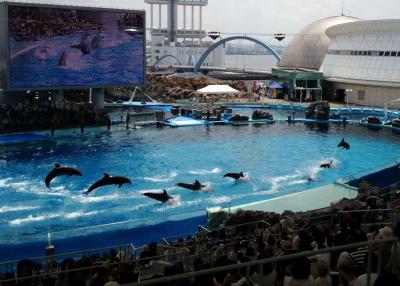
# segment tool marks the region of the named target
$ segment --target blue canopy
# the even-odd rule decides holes
[[[271,82],[267,87],[271,89],[282,89],[283,87],[279,84],[275,82]]]

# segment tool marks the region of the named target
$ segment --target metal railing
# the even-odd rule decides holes
[[[149,269],[150,261],[178,261],[188,265],[198,257],[210,257],[212,264],[211,252],[202,253],[201,256],[197,255],[190,255],[186,252],[164,255],[148,258],[137,259],[134,257],[128,260],[108,264],[107,266],[110,270],[114,266],[120,266],[124,264],[133,264],[137,266],[136,270],[139,276],[139,282],[135,283],[126,284],[126,286],[147,285],[154,285],[173,281],[189,279],[199,276],[206,275],[212,275],[215,273],[224,271],[228,272],[234,270],[246,268],[247,278],[252,274],[250,268],[258,267],[256,272],[261,273],[263,265],[269,263],[275,263],[283,261],[292,260],[303,257],[310,257],[318,254],[329,253],[335,253],[346,250],[353,250],[362,247],[367,247],[368,252],[366,263],[368,285],[370,285],[371,278],[370,276],[372,269],[372,253],[378,252],[378,273],[380,273],[384,267],[384,264],[390,261],[383,261],[383,247],[386,246],[393,250],[393,253],[397,253],[398,242],[397,238],[383,240],[377,240],[334,247],[282,256],[259,260],[238,264],[192,272],[182,273],[178,275],[169,276],[156,279],[146,280],[146,276],[151,277],[146,274]],[[78,272],[90,273],[103,265],[94,265],[92,266],[62,271],[58,269],[49,273],[39,273],[35,275],[27,277],[21,277],[10,279],[0,281],[0,285],[14,282],[32,280],[36,281],[49,276],[60,278],[63,275]],[[393,273],[397,273],[397,259],[400,259],[394,255],[393,260],[391,264]],[[172,255],[175,255],[175,259],[170,259]],[[185,271],[192,271],[189,268]]]
[[[122,245],[112,246],[78,251],[61,253],[59,254],[53,254],[45,256],[39,257],[30,258],[29,260],[36,263],[46,266],[48,270],[52,267],[51,262],[57,262],[59,263],[66,258],[79,259],[83,257],[90,257],[91,255],[95,255],[108,254],[112,251],[114,251],[120,255],[131,258],[135,253],[135,247],[131,244],[124,244]],[[21,260],[14,260],[0,263],[0,273],[15,273],[17,270],[18,262]]]
[[[383,246],[387,244],[392,245],[394,253],[397,253],[397,238],[391,238],[393,239],[377,240],[334,247],[288,255],[243,263],[197,271],[170,276],[149,280],[143,280],[135,283],[125,284],[125,286],[138,286],[155,285],[175,281],[180,281],[194,278],[195,277],[207,275],[212,275],[218,272],[223,272],[236,271],[240,269],[246,268],[245,274],[248,282],[252,273],[251,273],[250,269],[254,267],[258,269],[257,273],[262,273],[262,268],[264,264],[277,263],[283,261],[292,260],[304,257],[310,257],[318,254],[331,253],[347,250],[357,249],[358,248],[367,246],[368,250],[366,265],[367,281],[367,285],[371,286],[372,254],[377,248],[378,252],[378,273],[381,273],[384,261],[382,261],[383,251]],[[392,261],[392,271],[397,274],[397,259],[400,259],[394,256],[394,261]]]
[[[387,223],[395,223],[400,214],[400,210],[394,209],[370,209],[368,210],[356,210],[342,211],[338,211],[337,214],[339,220],[339,224],[344,220],[346,215],[351,215],[351,220],[353,221],[357,220],[357,222],[363,225],[369,224],[373,224],[377,225]]]

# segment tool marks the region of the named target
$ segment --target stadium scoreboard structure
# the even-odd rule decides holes
[[[85,88],[98,88],[105,87],[143,85],[145,81],[145,12],[141,10],[130,10],[68,6],[33,4],[9,2],[1,2],[0,7],[0,73],[0,89],[11,90],[46,89]]]

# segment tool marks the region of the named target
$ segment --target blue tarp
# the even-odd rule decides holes
[[[273,82],[268,85],[267,86],[268,88],[273,89],[282,89],[283,87],[279,84],[275,82]]]

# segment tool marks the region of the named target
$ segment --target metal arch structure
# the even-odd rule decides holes
[[[179,65],[182,65],[182,62],[177,57],[173,55],[167,54],[168,55],[164,55],[157,60],[153,66],[154,67],[160,64],[162,60],[169,57],[173,58],[177,61]]]
[[[281,59],[280,55],[272,48],[268,45],[254,38],[247,36],[231,36],[233,37],[228,37],[221,40],[217,42],[212,45],[205,51],[197,62],[194,68],[194,73],[198,73],[202,64],[210,53],[219,46],[231,41],[238,40],[245,40],[250,41],[256,43],[260,45],[267,50],[272,53],[272,54],[278,61],[278,63]]]

